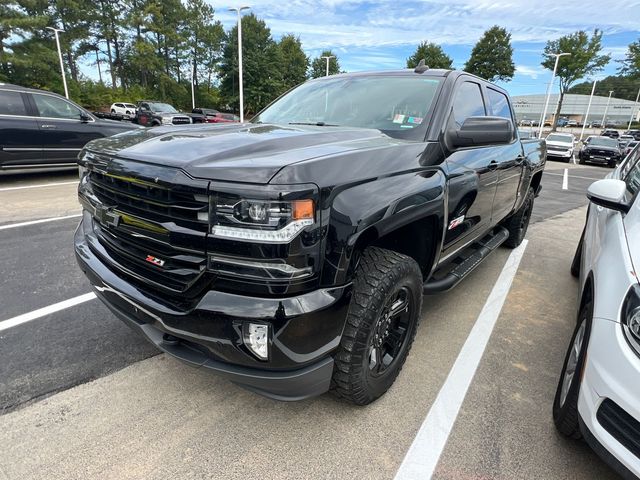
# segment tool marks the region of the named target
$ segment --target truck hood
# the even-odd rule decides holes
[[[111,137],[98,139],[87,144],[86,149],[94,152],[147,163],[180,168],[193,177],[215,180],[257,183],[266,183],[285,166],[323,156],[343,154],[357,150],[386,147],[407,142],[389,137],[378,130],[346,127],[286,126],[263,124],[206,124],[201,126],[161,127],[130,132]]]

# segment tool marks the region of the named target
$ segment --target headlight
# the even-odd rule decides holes
[[[215,206],[216,223],[212,228],[212,237],[251,242],[278,243],[288,243],[307,227],[315,223],[315,206],[313,200],[309,199],[288,201],[255,200],[243,199],[232,203],[219,198],[219,203]]]
[[[84,178],[88,171],[86,167],[82,165],[79,165],[78,170],[79,175],[79,179],[82,180]]]
[[[630,289],[624,301],[622,309],[622,326],[625,336],[633,349],[640,355],[640,287],[638,284],[634,284]]]
[[[172,124],[172,118],[168,117],[162,117],[161,121],[163,125],[164,124]]]

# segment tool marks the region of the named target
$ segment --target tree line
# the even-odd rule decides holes
[[[70,96],[83,105],[95,108],[117,101],[134,101],[144,98],[169,101],[179,108],[189,108],[191,104],[191,79],[193,74],[197,106],[237,109],[238,90],[237,27],[225,32],[212,7],[203,0],[6,0],[0,3],[0,80],[25,86],[63,92],[63,88],[54,35],[47,27],[64,29],[59,35]],[[340,72],[339,61],[334,53],[328,50],[312,61],[304,52],[299,37],[290,33],[275,41],[265,22],[254,15],[243,15],[243,52],[245,107],[248,112],[256,112],[279,95],[310,77],[324,76],[326,70],[323,55],[333,55],[330,65],[330,74]],[[84,63],[97,68],[101,78],[97,82],[85,75],[80,66]]]
[[[4,0],[0,5],[0,81],[63,92],[54,37],[48,27],[62,28],[60,39],[71,97],[85,106],[96,108],[117,101],[134,101],[144,98],[168,101],[181,109],[191,106],[191,79],[193,74],[197,106],[236,110],[238,103],[237,25],[226,32],[206,0]],[[341,72],[338,56],[329,49],[312,59],[305,54],[299,37],[292,33],[275,40],[265,22],[253,14],[243,15],[243,60],[245,107],[248,113],[255,113],[284,92],[307,79],[325,76],[325,56],[331,56],[329,74]],[[557,51],[572,54],[560,58],[557,75],[560,83],[560,107],[566,92],[585,93],[586,86],[575,82],[600,72],[609,62],[611,57],[602,53],[602,31],[579,31],[547,42],[542,55],[542,66],[552,71]],[[516,72],[510,33],[504,28],[496,25],[485,31],[473,48],[462,69],[488,80],[508,82]],[[616,76],[608,77],[601,85],[602,90],[616,84],[616,96],[631,98],[640,78],[640,40],[631,44]],[[406,61],[407,68],[414,68],[422,58],[430,68],[453,68],[453,61],[436,42],[423,41]],[[79,66],[84,62],[99,68],[100,80],[96,81],[87,77]]]

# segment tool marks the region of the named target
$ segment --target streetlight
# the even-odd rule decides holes
[[[238,42],[238,51],[239,73],[239,92],[240,114],[240,122],[243,123],[244,121],[244,111],[243,88],[243,77],[242,54],[242,45],[241,22],[241,11],[247,9],[251,8],[248,6],[242,6],[238,7],[232,7],[227,10],[237,12],[237,20]]]
[[[582,141],[587,122],[588,122],[588,117],[594,94],[597,82],[598,81],[594,79],[594,81],[589,99],[589,100],[582,128],[580,137],[580,141]]]
[[[544,121],[545,119],[551,92],[551,88],[555,78],[559,60],[560,56],[568,56],[572,53],[558,53],[556,54],[549,54],[556,57],[553,72],[552,77],[547,89],[545,105],[541,119],[540,123],[539,138],[543,137],[542,136],[542,132],[544,125]]]
[[[630,130],[633,119],[634,111],[638,103],[638,101],[640,98],[640,89],[639,89],[633,106],[631,110],[630,121],[629,119],[628,129],[626,130]]]
[[[64,31],[63,29],[59,29],[52,27],[47,27],[45,28],[54,31],[57,48],[59,59],[64,88],[65,93],[65,97],[68,99],[69,98],[63,61],[61,50],[58,33]]]
[[[335,58],[335,56],[331,55],[329,56],[323,56],[320,58],[326,59],[326,76],[329,76],[329,63],[331,58]]]
[[[609,95],[602,121],[602,128],[606,128],[606,124],[605,123],[606,119],[606,115],[607,115],[611,97],[614,91],[609,91]]]

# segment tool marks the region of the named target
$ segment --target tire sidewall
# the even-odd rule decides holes
[[[377,291],[375,306],[376,315],[372,317],[368,327],[369,331],[367,336],[365,349],[362,353],[363,361],[363,379],[368,390],[375,397],[379,397],[390,388],[397,377],[407,355],[416,332],[421,311],[422,287],[421,278],[412,273],[409,263],[396,264],[388,280],[392,288],[381,289]],[[369,368],[368,348],[375,333],[375,326],[387,301],[402,287],[407,287],[411,298],[412,309],[407,332],[400,351],[398,355],[393,362],[380,376],[374,377]]]
[[[561,422],[568,414],[570,410],[577,410],[578,401],[586,360],[588,347],[591,335],[593,308],[593,303],[590,301],[581,308],[576,326],[572,335],[563,364],[563,367],[559,378],[553,405],[553,417],[556,424]],[[576,367],[576,371],[565,400],[564,404],[560,406],[560,400],[563,381],[567,366],[575,339],[583,322],[586,322],[584,336]]]

